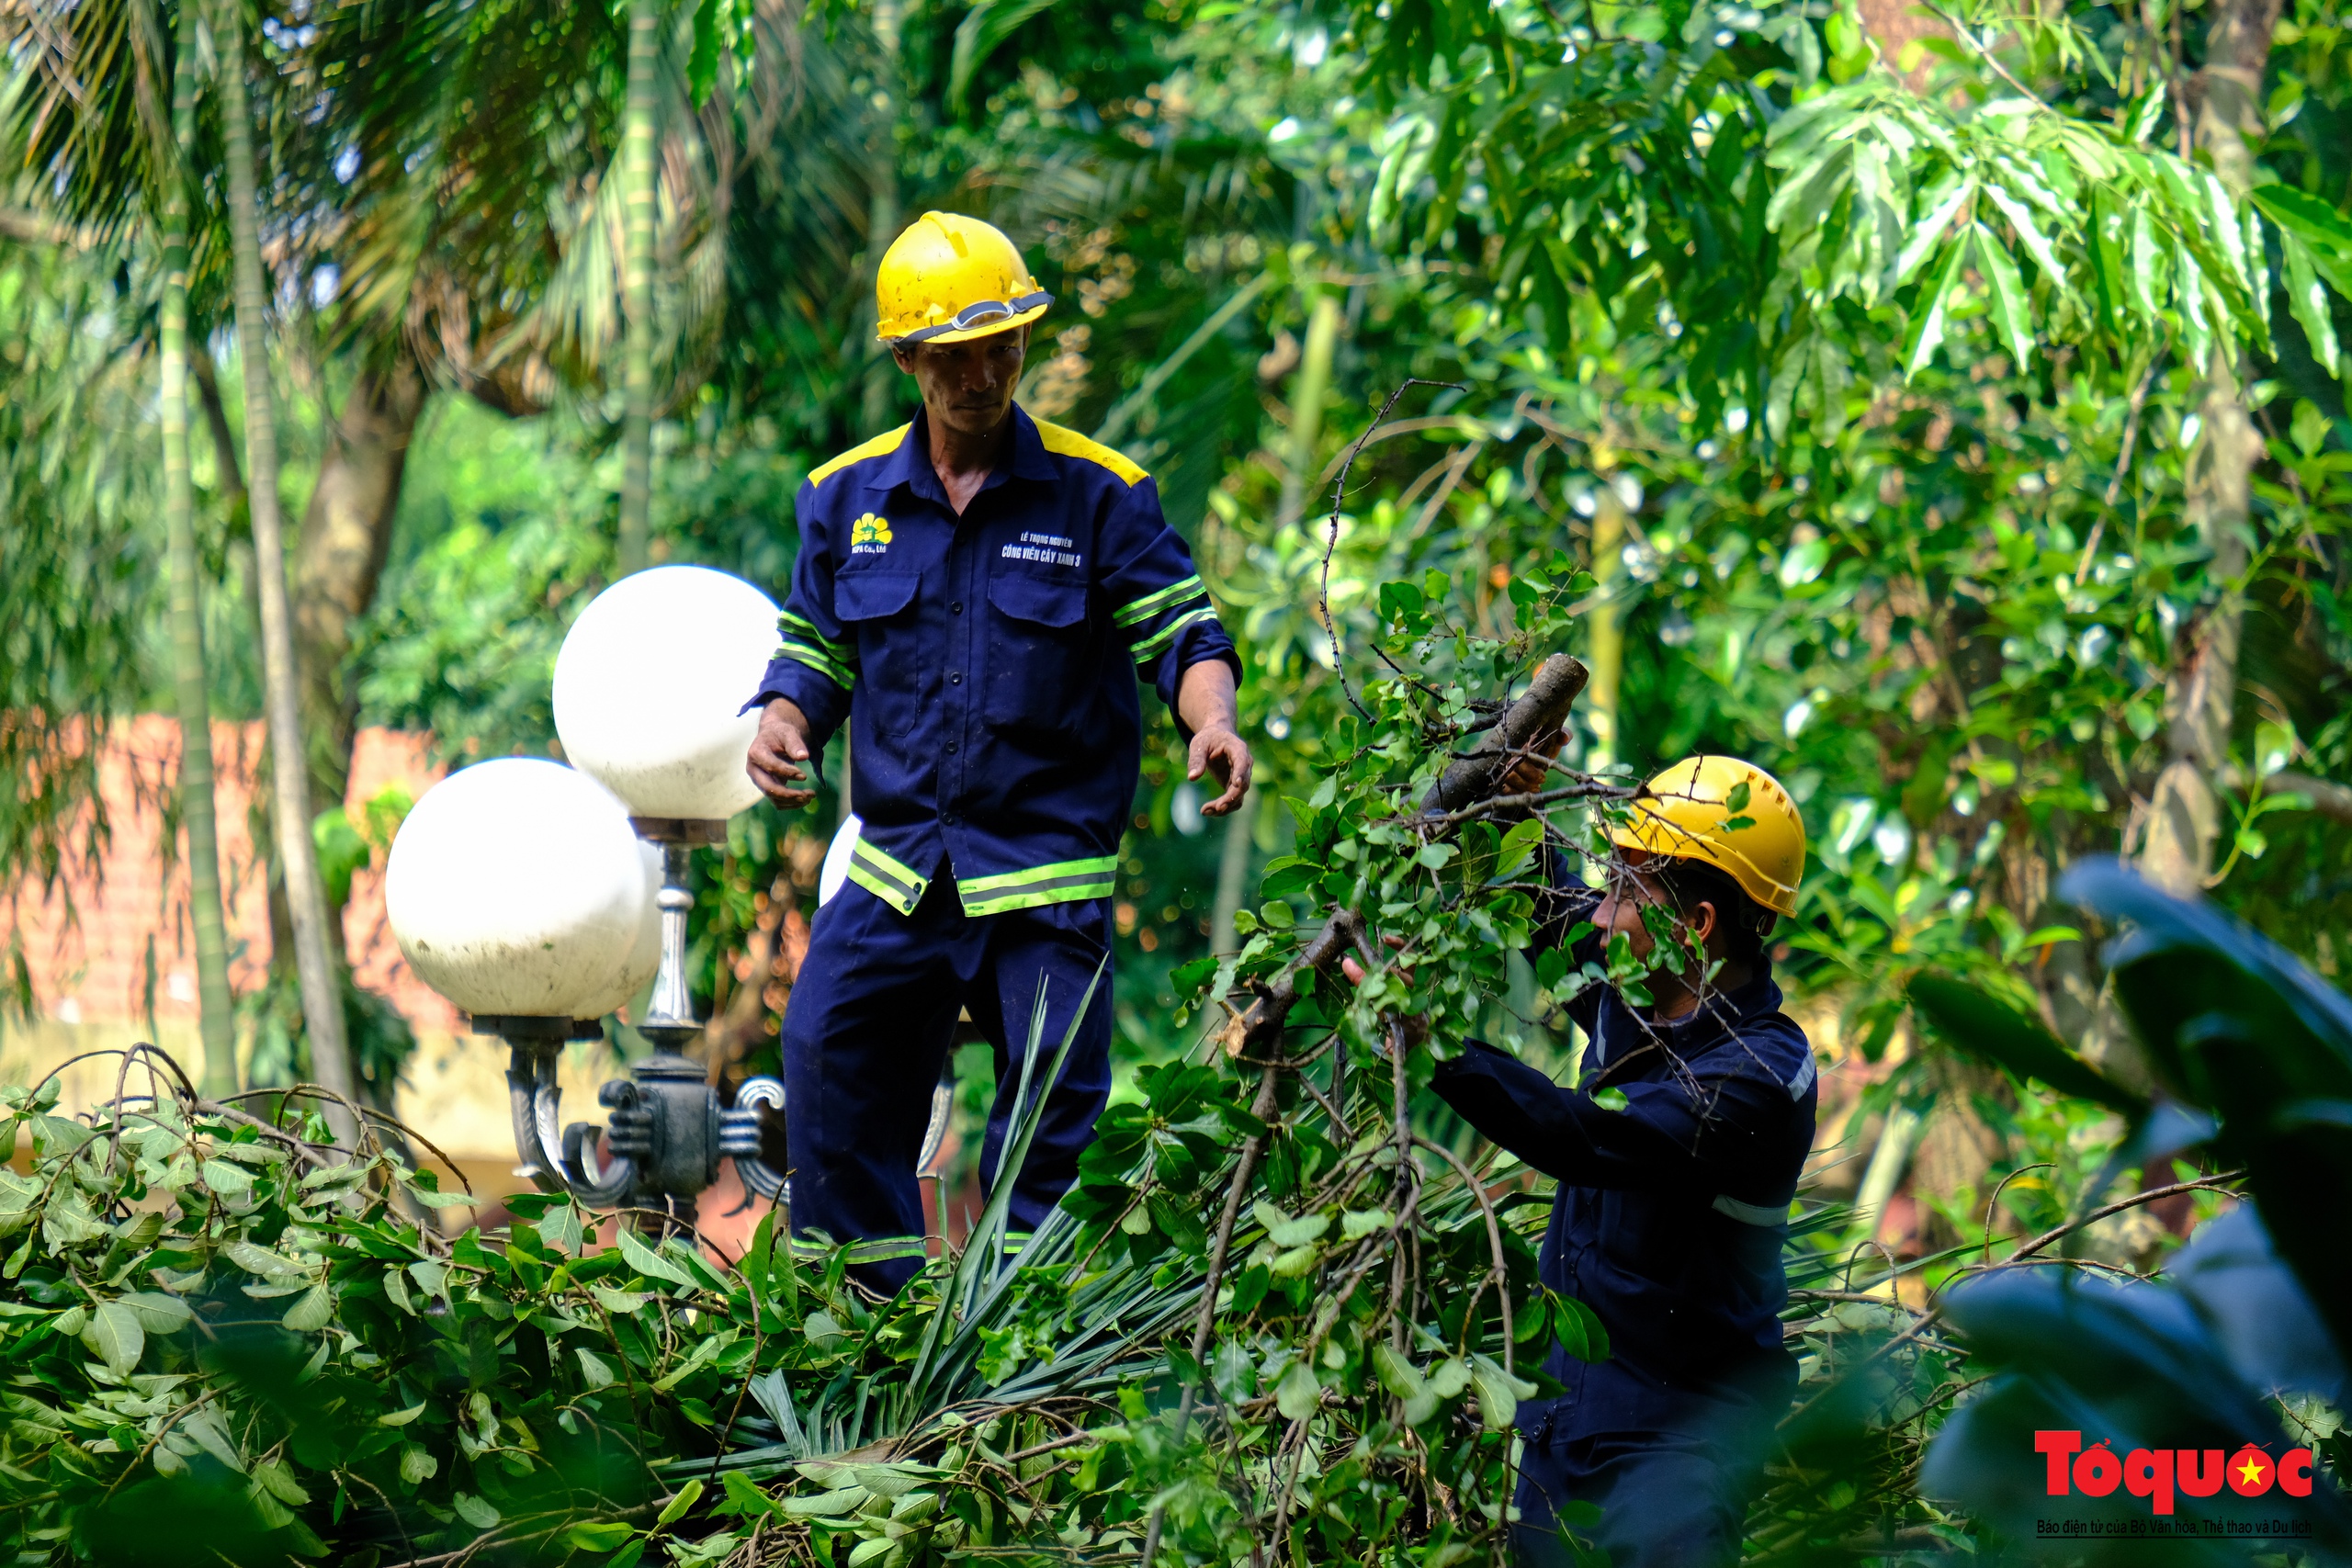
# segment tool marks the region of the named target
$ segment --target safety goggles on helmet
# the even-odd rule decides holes
[[[912,344],[952,332],[972,332],[1000,321],[1009,321],[1023,313],[1051,304],[1054,297],[1049,293],[1040,290],[1010,301],[987,299],[971,302],[947,321],[905,333],[891,340],[895,344]]]

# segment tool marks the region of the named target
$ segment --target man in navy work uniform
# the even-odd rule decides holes
[[[1650,975],[1651,1007],[1635,1007],[1611,986],[1589,986],[1567,1008],[1589,1039],[1579,1083],[1568,1088],[1479,1041],[1436,1068],[1431,1087],[1477,1131],[1558,1184],[1538,1263],[1544,1284],[1590,1307],[1609,1333],[1611,1358],[1588,1366],[1555,1344],[1544,1368],[1566,1392],[1520,1404],[1516,1418],[1523,1442],[1514,1556],[1522,1564],[1568,1564],[1558,1512],[1568,1502],[1598,1505],[1598,1525],[1574,1531],[1608,1552],[1611,1568],[1732,1568],[1776,1423],[1787,1411],[1797,1378],[1794,1359],[1781,1344],[1785,1218],[1814,1136],[1816,1074],[1807,1037],[1782,1011],[1763,944],[1776,915],[1792,914],[1804,856],[1804,828],[1784,789],[1765,771],[1726,756],[1688,759],[1654,777],[1623,829],[1610,886],[1596,894],[1555,858],[1554,890],[1539,906],[1535,950],[1559,944],[1589,922],[1570,952],[1581,963],[1622,932],[1635,958],[1651,955],[1656,940],[1641,911],[1659,907],[1718,970],[1702,985],[1698,965]]]
[[[923,1234],[915,1168],[932,1092],[962,1008],[993,1043],[999,1089],[983,1150],[982,1179],[994,1183],[1043,983],[1045,1020],[1030,1096],[1046,1094],[1044,1118],[1015,1182],[1010,1224],[1033,1229],[1069,1186],[1109,1090],[1111,897],[1120,836],[1138,783],[1142,729],[1137,682],[1152,685],[1190,736],[1189,776],[1214,775],[1223,791],[1203,812],[1224,816],[1242,802],[1253,759],[1234,728],[1238,660],[1148,475],[1119,453],[1028,414],[1013,402],[1030,326],[1049,303],[1009,239],[986,222],[933,211],[899,236],[877,269],[878,333],[922,392],[916,419],[816,468],[796,501],[801,542],[776,653],[752,702],[763,708],[748,770],[770,798],[789,808],[811,800],[804,769],[845,718],[853,723],[858,829],[843,890],[820,910],[782,1024],[793,1226],[843,1241]],[[918,1247],[858,1265],[867,1283],[895,1291],[921,1267]],[[1091,984],[1095,987],[1058,1082],[1041,1082]]]

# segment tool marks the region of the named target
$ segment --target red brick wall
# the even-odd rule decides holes
[[[195,1020],[198,1010],[193,932],[188,921],[185,833],[165,874],[161,807],[176,782],[180,732],[175,718],[146,714],[117,728],[101,760],[101,788],[112,826],[112,840],[99,863],[72,874],[46,897],[36,876],[20,878],[8,887],[0,919],[11,919],[30,969],[40,1011],[66,1022],[142,1020],[149,940],[153,942],[157,1020]],[[249,812],[255,805],[254,771],[265,750],[263,727],[218,722],[213,733],[225,910],[232,953],[231,984],[242,994],[262,984],[271,948],[265,875],[249,832]],[[346,942],[359,985],[387,997],[419,1030],[447,1033],[458,1026],[455,1010],[409,974],[385,920],[379,864],[356,874],[344,919]],[[369,728],[357,736],[346,807],[353,815],[388,784],[397,784],[415,798],[441,776],[426,736]]]

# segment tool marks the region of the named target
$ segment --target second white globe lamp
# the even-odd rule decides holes
[[[667,566],[637,572],[608,587],[582,612],[567,636],[556,660],[552,694],[553,716],[568,759],[610,788],[639,818],[721,821],[752,806],[759,796],[744,768],[759,712],[741,713],[778,643],[777,607],[761,590],[729,574],[695,566]]]

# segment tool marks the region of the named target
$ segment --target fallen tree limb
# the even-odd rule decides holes
[[[1487,795],[1503,778],[1518,756],[1558,730],[1589,678],[1586,666],[1571,656],[1556,653],[1542,661],[1526,693],[1510,705],[1500,721],[1486,731],[1471,752],[1444,770],[1421,804],[1424,815],[1444,815],[1456,812]]]

